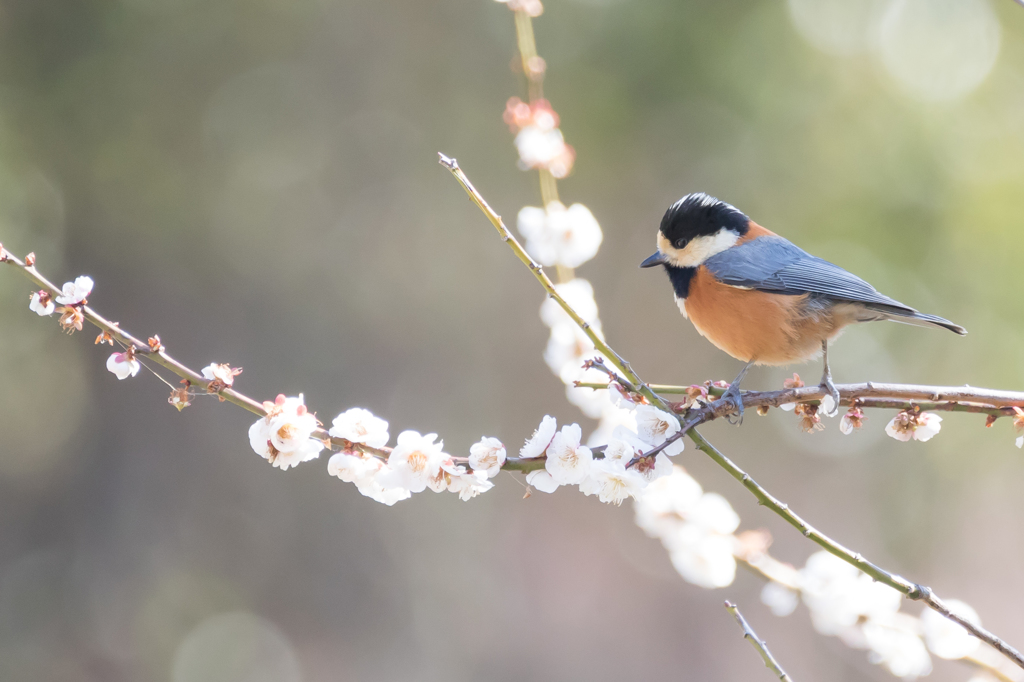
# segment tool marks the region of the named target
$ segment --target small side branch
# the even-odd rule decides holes
[[[201,374],[170,356],[161,344],[155,348],[124,330],[117,323],[109,321],[87,305],[82,305],[81,309],[86,320],[126,347],[133,348],[137,357],[149,359],[196,386],[206,388],[212,383]],[[61,294],[61,290],[29,264],[0,246],[0,263],[12,266],[37,285],[55,297]],[[386,458],[391,449],[379,449],[331,437],[326,429],[318,428],[311,434],[315,438],[330,444],[330,448],[335,451],[356,448],[366,453]],[[215,393],[225,400],[261,417],[267,414],[262,403],[231,388],[222,388]]]
[[[779,679],[785,682],[792,682],[792,678],[783,670],[769,650],[766,644],[763,640],[759,639],[756,633],[750,626],[739,610],[737,606],[728,601],[725,601],[725,607],[734,617],[744,632],[744,638],[747,639],[758,652],[762,658],[766,667],[772,671]]]

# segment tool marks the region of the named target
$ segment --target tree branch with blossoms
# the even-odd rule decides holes
[[[653,407],[661,413],[665,422],[661,428],[662,442],[652,449],[634,453],[629,461],[630,465],[639,465],[646,471],[656,471],[656,458],[672,445],[679,443],[684,435],[689,436],[696,446],[740,482],[757,498],[759,503],[769,508],[825,550],[862,571],[873,579],[895,589],[909,599],[922,602],[989,644],[1024,669],[1024,656],[1000,638],[951,610],[931,589],[885,570],[818,531],[757,483],[754,479],[719,451],[693,428],[699,423],[703,423],[706,407],[688,410],[682,426],[670,412],[675,410],[645,384],[627,362],[606,343],[560,295],[543,270],[542,266],[534,260],[505,227],[501,218],[478,192],[455,160],[440,153],[440,163],[449,170],[497,230],[502,239],[533,274],[548,294],[584,332],[601,354],[607,357],[625,377],[613,380],[623,385],[626,390],[637,393],[645,404],[638,407]],[[904,426],[900,436],[920,428],[930,430],[935,427],[927,423],[910,422]],[[550,467],[550,454],[544,468]]]
[[[105,366],[121,380],[136,376],[144,366],[173,389],[168,401],[180,411],[192,403],[190,399],[202,394],[214,395],[261,417],[249,430],[250,447],[274,466],[284,470],[318,457],[324,448],[337,452],[328,465],[329,473],[356,485],[362,494],[390,505],[428,487],[437,492],[448,490],[467,500],[493,487],[484,471],[470,470],[442,451],[443,443],[435,443],[436,435],[406,431],[399,435],[396,448],[388,448],[387,422],[360,408],[352,408],[336,417],[330,430],[325,429],[305,406],[303,397],[278,396],[274,401],[258,402],[233,388],[234,379],[242,370],[214,362],[199,373],[170,356],[156,334],[145,343],[87,306],[95,282],[85,275],[59,289],[36,269],[34,253],[21,260],[0,245],[0,264],[11,265],[41,288],[30,296],[30,310],[45,318],[59,311],[61,328],[70,334],[82,330],[86,320],[101,331],[95,343],[119,344],[123,350],[110,355]],[[183,379],[177,388],[144,362],[150,360]]]

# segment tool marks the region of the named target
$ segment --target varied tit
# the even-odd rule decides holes
[[[828,364],[828,344],[850,323],[887,320],[921,326],[942,327],[964,336],[967,330],[940,317],[924,314],[878,292],[870,284],[837,266],[807,253],[792,243],[757,224],[733,206],[700,192],[683,197],[667,209],[657,234],[658,251],[643,262],[640,267],[664,266],[671,282],[678,307],[700,333],[720,349],[746,364],[723,397],[734,401],[740,421],[744,413],[738,385],[752,365],[783,365],[805,361],[822,352],[825,364],[821,384],[833,398],[838,413],[839,397]]]

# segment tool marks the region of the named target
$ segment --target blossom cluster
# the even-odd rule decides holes
[[[561,202],[552,201],[544,208],[528,206],[521,209],[518,215],[517,228],[526,240],[525,248],[530,255],[542,265],[575,268],[592,259],[597,253],[603,238],[600,226],[588,208],[582,204],[576,203],[567,208]]]
[[[917,407],[902,410],[887,424],[885,431],[889,436],[902,442],[914,440],[925,442],[932,438],[940,432],[942,417],[933,412],[921,412]],[[809,433],[824,429],[818,413],[823,413],[829,416],[837,416],[838,410],[833,398],[827,395],[822,398],[820,407],[809,403],[790,403],[780,406],[783,411],[792,411],[801,419],[801,429]],[[863,427],[866,418],[861,408],[854,403],[840,421],[840,430],[845,436]],[[784,381],[784,388],[788,389],[804,387],[804,383],[795,372],[793,377]],[[1018,411],[1015,421],[1015,427],[1020,431],[1024,431],[1024,410],[1013,408]],[[1017,447],[1024,447],[1024,435],[1017,440]]]
[[[561,179],[569,175],[575,162],[575,150],[566,143],[559,127],[559,117],[546,99],[540,99],[527,103],[514,96],[507,101],[503,119],[516,135],[514,143],[520,156],[519,167],[523,170],[540,169],[549,171],[553,177]]]
[[[693,584],[707,588],[722,588],[733,583],[737,565],[735,557],[740,542],[733,534],[741,521],[726,499],[716,493],[705,493],[700,485],[681,466],[673,466],[668,475],[653,482],[637,500],[634,506],[637,525],[653,538],[659,539],[669,553],[673,565],[683,578]]]
[[[94,286],[93,280],[87,276],[80,276],[73,282],[67,282],[63,285],[61,293],[54,297],[45,289],[31,293],[29,309],[41,316],[51,316],[55,311],[61,314],[59,321],[62,328],[69,334],[82,330],[84,321],[84,314],[83,309]],[[31,265],[34,261],[34,257],[31,253],[26,259],[26,264]]]
[[[329,435],[345,442],[348,447],[329,458],[328,473],[346,482],[354,483],[361,494],[389,506],[427,489],[437,492],[450,491],[466,501],[494,486],[488,479],[497,474],[505,459],[504,447],[495,439],[485,438],[471,449],[470,470],[443,451],[443,442],[437,441],[436,434],[422,434],[409,430],[399,433],[395,446],[385,458],[364,450],[382,450],[390,440],[388,422],[361,408],[352,408],[334,418]],[[314,436],[319,425],[314,415],[308,412],[301,395],[296,398],[280,395],[274,403],[265,403],[267,415],[254,423],[249,432],[251,447],[278,468],[286,469],[318,457],[328,443]]]
[[[813,625],[821,634],[838,637],[849,647],[868,651],[871,662],[884,666],[895,676],[910,680],[927,675],[932,671],[932,655],[951,661],[971,656],[980,647],[980,641],[961,626],[926,607],[919,617],[899,611],[903,595],[890,587],[875,581],[855,567],[825,551],[821,551],[812,555],[798,573],[795,586],[785,587],[770,582],[762,591],[762,600],[778,615],[787,615],[795,608],[797,591],[810,612]],[[975,625],[980,625],[979,615],[968,605],[956,599],[945,602],[950,610]]]
[[[683,440],[670,440],[681,428],[675,416],[649,405],[637,405],[634,414],[635,429],[617,426],[598,457],[590,447],[582,444],[582,430],[578,424],[565,425],[559,430],[553,417],[545,416],[532,437],[528,439],[520,451],[520,459],[545,457],[544,468],[531,471],[527,476],[527,482],[541,492],[552,493],[560,486],[575,485],[586,495],[596,495],[601,502],[619,505],[627,498],[640,498],[650,484],[672,473],[671,457],[683,451]],[[661,452],[648,456],[649,451],[659,446],[664,446]]]
[[[800,571],[767,557],[767,542],[752,553],[749,539],[734,534],[740,520],[727,501],[715,493],[707,493],[682,467],[674,466],[670,474],[650,484],[634,503],[636,523],[651,537],[660,540],[669,553],[674,568],[690,583],[707,588],[723,588],[733,583],[738,560],[747,562],[756,570],[779,580],[768,580],[760,597],[776,616],[788,616],[802,600],[810,613],[813,625],[820,634],[839,637],[847,646],[868,651],[870,662],[884,666],[895,676],[910,680],[932,672],[932,656],[952,660],[973,656],[981,643],[961,626],[926,607],[919,617],[900,611],[903,595],[888,586],[878,582],[848,563],[824,550],[811,555]],[[969,622],[981,625],[976,613],[968,604],[950,599],[946,606]],[[774,570],[763,570],[772,563]]]

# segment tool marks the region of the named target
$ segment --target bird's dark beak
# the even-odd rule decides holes
[[[639,268],[647,268],[663,264],[667,262],[667,257],[659,251],[658,251],[646,259],[640,264]]]

